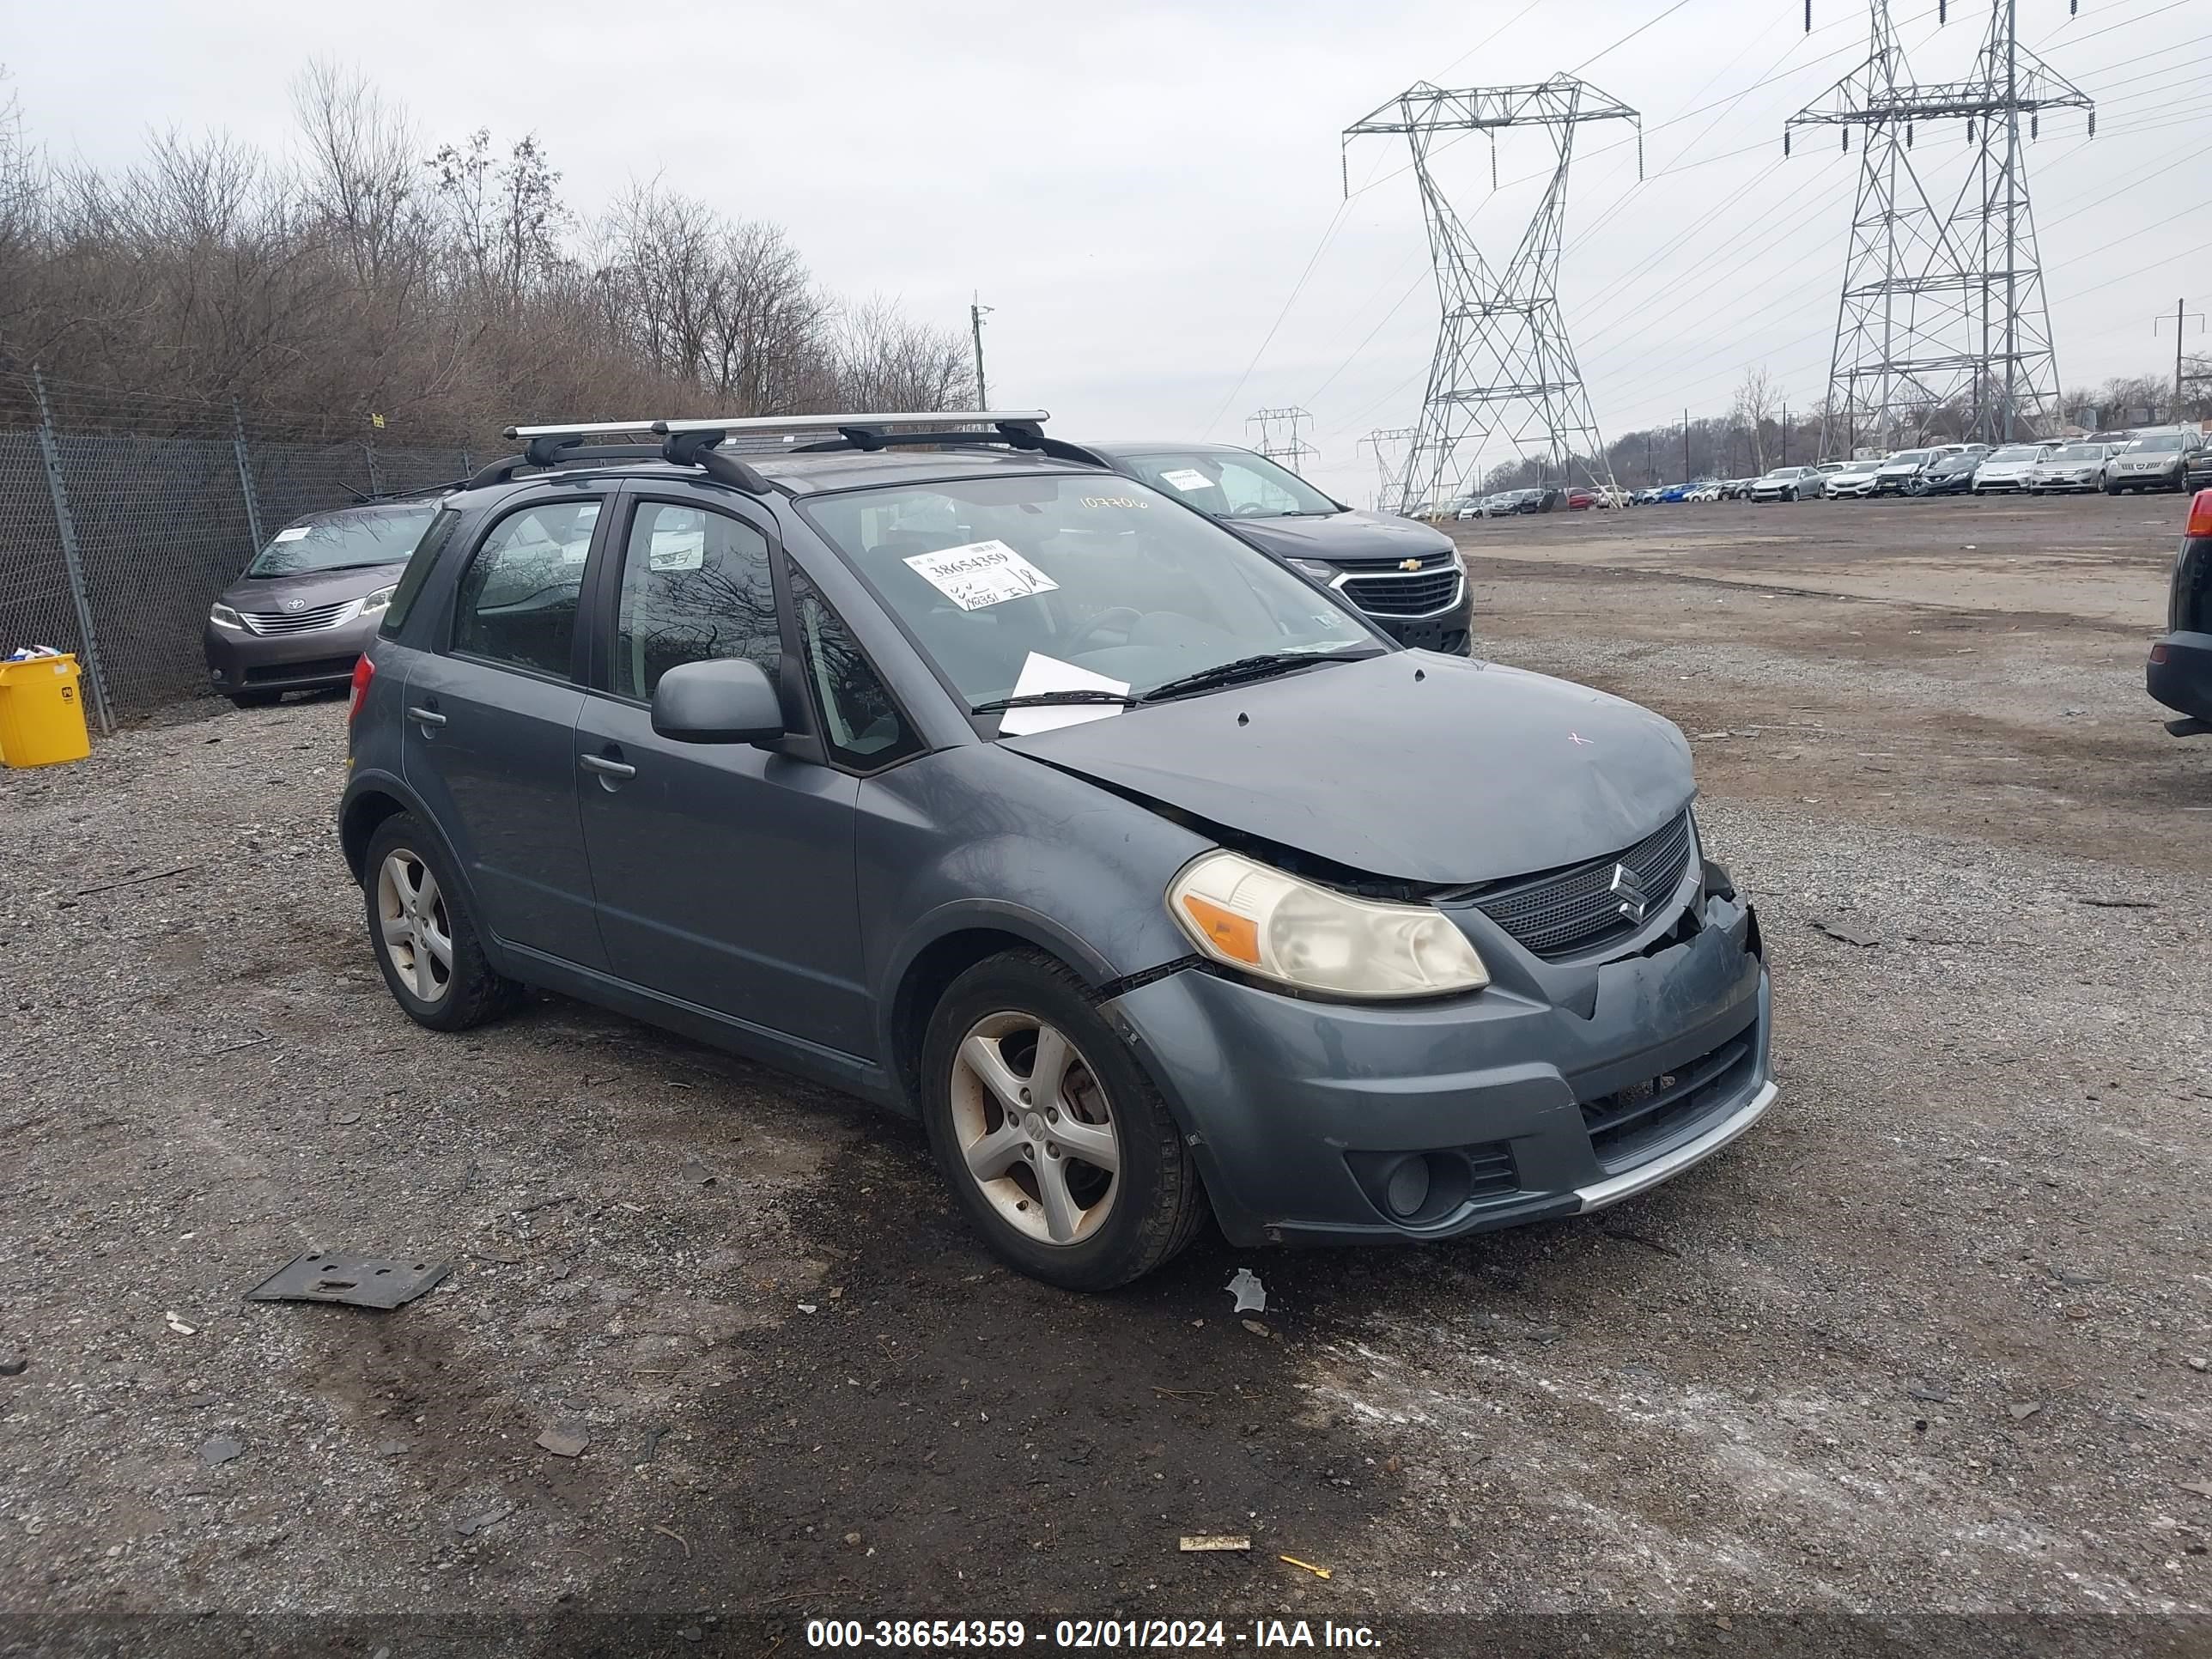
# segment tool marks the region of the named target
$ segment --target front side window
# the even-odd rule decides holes
[[[646,501],[634,514],[625,553],[612,660],[611,684],[617,694],[646,702],[667,669],[688,662],[738,657],[753,659],[775,678],[781,659],[781,641],[769,543],[758,531],[726,514],[694,506]]]
[[[295,525],[280,530],[249,565],[245,575],[254,580],[406,562],[432,520],[435,508],[428,503],[349,509],[307,524]]]
[[[1258,518],[1335,515],[1342,509],[1307,483],[1262,455],[1247,453],[1195,451],[1180,453],[1164,452],[1130,457],[1128,464],[1144,481],[1167,495],[1218,517]]]
[[[1143,484],[1094,476],[1029,475],[850,492],[808,501],[802,508],[828,541],[868,583],[970,707],[1016,691],[1118,688],[1139,696],[1194,673],[1256,656],[1370,653],[1387,649],[1364,626],[1283,566],[1198,515],[1182,513]]]
[[[501,519],[481,543],[463,578],[456,602],[453,649],[498,663],[567,678],[572,671],[574,629],[583,576],[601,501],[587,498],[534,503]]]

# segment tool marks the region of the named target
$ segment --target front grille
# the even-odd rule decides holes
[[[1610,1165],[1656,1144],[1711,1111],[1740,1090],[1753,1056],[1755,1027],[1749,1027],[1702,1055],[1649,1079],[1579,1103],[1585,1127],[1600,1163]]]
[[[1443,610],[1453,604],[1459,594],[1461,574],[1454,564],[1440,563],[1437,567],[1412,573],[1392,573],[1347,576],[1341,583],[1342,592],[1364,612],[1380,617],[1419,617]]]
[[[1692,848],[1689,817],[1686,810],[1661,829],[1623,853],[1553,872],[1477,900],[1477,907],[1534,954],[1549,958],[1577,954],[1632,933],[1644,924],[1624,916],[1614,886],[1616,867],[1625,868],[1644,892],[1648,905],[1647,920],[1671,897]]]
[[[358,658],[349,655],[260,665],[247,665],[242,677],[247,684],[276,682],[292,683],[315,680],[341,680],[351,676]]]
[[[291,611],[263,612],[246,611],[241,613],[244,622],[252,631],[262,635],[284,635],[331,627],[350,619],[359,610],[359,599],[347,599]]]

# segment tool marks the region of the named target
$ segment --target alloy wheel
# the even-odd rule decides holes
[[[988,1015],[972,1025],[957,1049],[950,1092],[951,1120],[958,1152],[976,1187],[1006,1223],[1039,1243],[1061,1247],[1081,1243],[1103,1225],[1120,1192],[1120,1143],[1105,1089],[1090,1063],[1060,1030],[1032,1014],[1009,1010]]]
[[[437,879],[425,862],[404,848],[397,848],[386,857],[378,872],[376,896],[380,940],[401,981],[422,1002],[435,1003],[445,996],[453,980],[453,951],[451,922]]]

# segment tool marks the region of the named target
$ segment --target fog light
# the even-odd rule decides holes
[[[1386,1203],[1394,1214],[1402,1218],[1419,1213],[1427,1200],[1431,1185],[1427,1158],[1413,1154],[1400,1160],[1389,1176],[1385,1193]]]

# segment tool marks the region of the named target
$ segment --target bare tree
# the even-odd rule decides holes
[[[973,404],[976,394],[972,361],[965,338],[955,331],[918,323],[904,316],[891,301],[877,296],[842,313],[836,322],[834,392],[840,406],[851,410],[927,410]]]
[[[1769,468],[1770,442],[1768,429],[1781,409],[1784,396],[1763,366],[1748,368],[1735,391],[1729,419],[1747,434],[1754,471],[1764,474]]]

